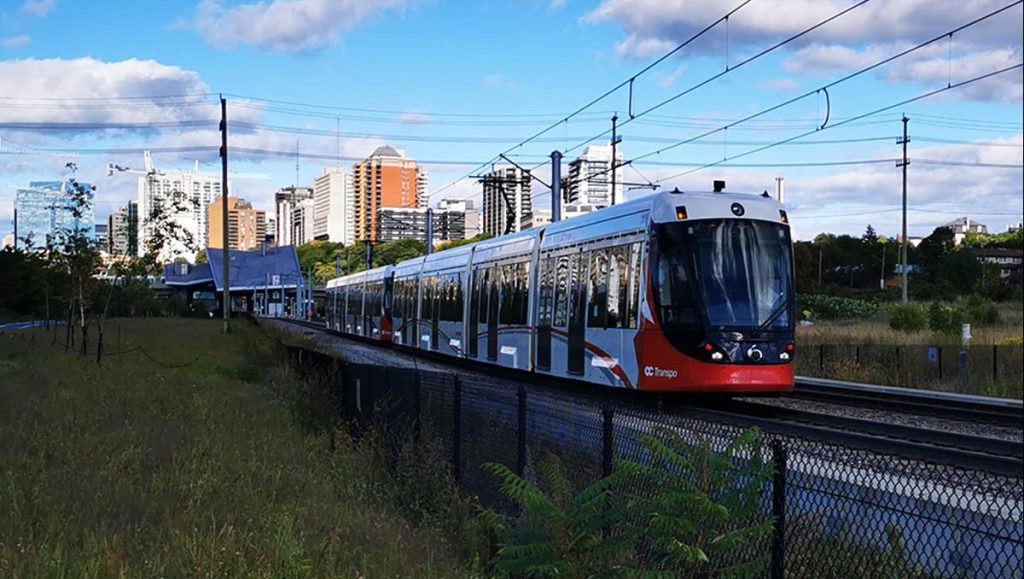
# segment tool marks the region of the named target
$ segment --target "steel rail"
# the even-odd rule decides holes
[[[1024,401],[1013,400],[944,392],[845,382],[797,376],[793,393],[786,396],[803,400],[892,411],[897,410],[912,414],[933,416],[964,422],[1021,427],[1024,423]]]

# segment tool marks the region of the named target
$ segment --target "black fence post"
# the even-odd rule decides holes
[[[822,343],[819,347],[819,373],[823,375],[824,369],[824,346]]]
[[[998,356],[998,346],[993,344],[992,349],[992,379],[993,383],[997,380],[998,376],[998,362],[997,364]]]
[[[414,390],[413,395],[414,412],[413,427],[413,442],[418,445],[421,441],[422,427],[422,377],[418,370],[414,370],[413,386]]]
[[[938,377],[940,381],[943,379],[943,363],[942,346],[937,346],[938,356]]]
[[[603,449],[602,476],[607,477],[611,475],[613,470],[614,444],[614,432],[613,428],[614,418],[614,413],[610,406],[606,405],[603,409]]]
[[[855,363],[858,367],[860,366],[861,354],[861,350],[860,345],[856,345],[855,348]]]
[[[453,375],[453,445],[452,450],[453,476],[457,485],[461,482],[461,447],[462,425],[462,387],[461,380],[458,375]]]
[[[527,397],[526,390],[524,385],[520,385],[517,393],[518,403],[517,445],[517,457],[516,474],[521,477],[525,477],[526,457],[526,419]]]
[[[783,579],[785,570],[786,498],[786,480],[787,458],[786,450],[781,440],[776,439],[771,442],[773,467],[774,466],[772,489],[772,512],[774,524],[774,530],[771,555],[771,570],[770,575],[772,579]]]
[[[896,386],[902,386],[903,381],[901,371],[901,363],[900,346],[897,345],[895,350],[896,358],[897,382]]]

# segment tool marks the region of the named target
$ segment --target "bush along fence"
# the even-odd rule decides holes
[[[960,393],[1020,399],[1024,398],[1024,347],[1017,345],[988,345],[964,347],[952,345],[937,346],[853,345],[812,345],[801,347],[796,360],[798,374],[804,376],[913,388],[951,391]]]
[[[294,370],[322,389],[312,394],[323,421],[336,420],[359,432],[374,425],[384,426],[389,438],[440,447],[448,458],[453,479],[463,491],[477,496],[501,538],[493,563],[497,569],[539,575],[587,576],[589,571],[611,570],[630,577],[652,571],[684,571],[699,576],[875,577],[879,576],[1018,577],[1024,562],[1024,477],[974,471],[851,447],[835,438],[828,442],[780,432],[761,432],[699,418],[687,412],[663,413],[638,404],[444,372],[351,363],[297,347],[281,346]]]

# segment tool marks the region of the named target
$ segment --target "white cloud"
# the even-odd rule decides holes
[[[783,78],[781,79],[769,79],[759,84],[760,88],[765,90],[783,92],[794,92],[800,89],[798,83],[791,79],[787,78]]]
[[[343,34],[374,14],[404,7],[408,0],[274,0],[224,7],[219,0],[203,0],[197,7],[194,26],[207,42],[215,47],[226,48],[242,45],[286,53],[302,53],[338,44]]]
[[[936,43],[876,70],[886,82],[894,85],[917,84],[937,88],[948,83],[956,83],[1019,63],[1021,59],[1020,49],[1000,48],[987,49],[970,45],[960,45],[959,56],[942,43]],[[791,73],[844,73],[865,68],[909,47],[902,44],[876,45],[860,49],[834,44],[827,45],[813,44],[798,51],[783,63],[784,70]],[[953,98],[1010,103],[1020,103],[1024,92],[1020,71],[1006,73],[993,78],[968,85],[952,93]]]
[[[396,122],[403,124],[424,124],[432,122],[433,118],[425,112],[414,110],[406,111],[402,113],[397,117]]]
[[[784,176],[786,180],[786,201],[797,238],[808,239],[823,231],[860,235],[869,223],[881,234],[893,235],[900,230],[902,172],[893,164],[886,163],[833,171],[820,176],[793,168],[771,173],[762,168],[713,168],[663,183],[661,190],[670,190],[676,186],[683,190],[707,190],[712,179],[725,179],[730,190],[751,192],[774,191],[774,176]],[[972,212],[1005,213],[1007,216],[975,213],[977,219],[1000,232],[1003,224],[1018,220],[1024,201],[1019,169],[969,166],[976,163],[1021,166],[1022,134],[1005,139],[992,139],[979,143],[933,146],[913,146],[908,177],[910,235],[928,235],[936,226]],[[892,151],[880,151],[875,154],[865,153],[865,157],[892,157]],[[957,165],[932,164],[925,161],[953,162]],[[651,174],[651,178],[659,178],[656,170]]]
[[[976,0],[966,5],[958,0],[902,0],[898,2],[873,2],[858,8],[811,33],[807,40],[817,42],[865,43],[916,42],[929,38],[1004,5],[1003,0]],[[673,46],[697,32],[728,10],[719,0],[606,0],[582,19],[586,23],[616,22],[623,28],[628,38],[617,47],[622,56],[644,58],[652,42]],[[852,0],[778,0],[771,2],[754,2],[735,13],[728,21],[728,39],[733,48],[783,38],[805,29],[853,4]],[[1018,6],[979,26],[984,28],[984,34],[972,37],[972,41],[992,46],[1021,44],[1021,10]],[[690,51],[719,51],[725,44],[725,27],[721,25],[691,47]]]
[[[69,59],[27,59],[0,61],[0,94],[18,95],[19,99],[35,99],[39,100],[0,109],[0,122],[70,123],[141,123],[175,121],[220,117],[214,105],[202,96],[195,97],[191,102],[202,101],[204,106],[190,106],[181,99],[165,100],[150,97],[170,95],[204,95],[210,91],[196,73],[150,60],[133,59],[116,62],[105,62],[90,58]],[[108,101],[90,101],[89,98],[112,99]],[[69,101],[55,101],[64,96]]]
[[[565,6],[567,0],[551,0],[549,6],[551,10],[559,10]]]
[[[678,65],[676,68],[669,72],[657,75],[657,83],[662,87],[669,87],[685,73],[686,69],[686,65]]]
[[[496,88],[511,89],[517,87],[516,83],[506,80],[500,73],[482,78],[482,82],[486,87]]]
[[[29,45],[31,42],[31,38],[26,35],[20,35],[5,39],[1,44],[6,48],[20,48]]]
[[[22,6],[22,11],[29,14],[40,17],[45,17],[56,7],[56,0],[27,0]]]

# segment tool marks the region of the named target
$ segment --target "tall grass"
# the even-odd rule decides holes
[[[241,577],[362,576],[454,577],[466,574],[454,547],[442,534],[403,515],[375,481],[382,477],[365,448],[332,431],[340,442],[332,452],[329,432],[311,433],[298,428],[286,397],[279,395],[289,376],[276,375],[273,388],[264,384],[265,369],[252,361],[271,359],[262,336],[244,328],[226,337],[219,333],[219,322],[173,319],[112,321],[106,350],[115,354],[141,345],[161,366],[138,351],[106,357],[101,365],[50,346],[50,335],[23,332],[0,337],[0,577],[218,576]]]

